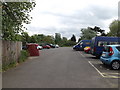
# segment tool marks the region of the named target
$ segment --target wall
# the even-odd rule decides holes
[[[22,43],[21,42],[9,41],[2,40],[2,63],[3,67],[5,65],[7,65],[15,61],[18,61],[19,58],[22,45]]]

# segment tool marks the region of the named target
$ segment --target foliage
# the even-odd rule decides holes
[[[27,32],[22,32],[21,35],[21,40],[23,45],[26,45],[26,43],[30,42],[30,37]]]
[[[29,24],[31,19],[32,19],[29,14],[30,11],[31,13],[31,9],[32,11],[34,6],[35,8],[35,2],[2,2],[2,38],[5,40],[11,40],[15,41],[19,39],[17,39],[18,37],[16,36],[20,36],[18,34],[23,31],[23,26],[22,24],[24,23]]]
[[[108,36],[105,34],[105,30],[103,30],[99,27],[95,26],[94,28],[88,27],[90,29],[94,31],[98,34],[100,33],[100,36]]]
[[[69,40],[62,46],[72,46],[76,44],[76,42]]]
[[[78,43],[79,42],[82,40],[81,37],[78,39]]]
[[[61,34],[59,33],[55,33],[55,44],[61,44]]]
[[[82,31],[81,36],[81,40],[89,40],[96,36],[97,34],[98,33],[92,30],[88,27],[88,28],[81,29],[81,33]]]
[[[34,36],[33,34],[30,38],[30,41],[28,42],[33,43],[37,43],[41,44],[42,43],[47,43],[45,44],[50,43],[54,44],[54,37],[52,36],[46,35],[48,36],[46,36],[42,34],[35,34]]]
[[[16,66],[17,62],[15,61],[11,62],[10,64],[2,66],[2,71],[5,71]]]
[[[74,34],[73,34],[71,38],[71,41],[76,42],[76,38]]]
[[[26,50],[22,50],[21,53],[19,60],[19,63],[24,62],[27,58],[29,55],[27,51]]]
[[[119,32],[120,25],[120,21],[119,20],[115,20],[109,25],[110,33],[109,31],[108,36],[115,36],[120,37],[120,30]]]

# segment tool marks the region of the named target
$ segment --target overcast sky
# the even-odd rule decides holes
[[[74,34],[77,38],[80,36],[80,32],[81,28],[87,28],[88,26],[91,27],[98,26],[102,29],[104,29],[107,33],[109,30],[109,24],[114,20],[118,18],[118,1],[120,0],[36,0],[36,6],[32,12],[30,14],[33,18],[30,25],[24,25],[28,28],[27,33],[28,31],[29,35],[37,34],[54,35],[56,34],[54,33],[61,33],[62,37],[67,37],[68,39],[71,38],[72,34]]]

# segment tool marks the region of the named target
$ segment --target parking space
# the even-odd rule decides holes
[[[111,70],[109,66],[105,65],[103,65],[103,63],[98,59],[92,55],[91,54],[87,54],[81,51],[80,50],[80,54],[85,58],[86,58],[86,59],[91,66],[104,78],[118,79],[120,78],[120,72],[119,74],[120,70]]]

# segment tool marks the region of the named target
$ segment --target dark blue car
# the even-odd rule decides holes
[[[91,44],[91,40],[81,40],[78,44],[74,45],[73,48],[74,50],[78,50],[83,51],[86,46],[90,46]]]
[[[93,38],[92,37],[91,48],[91,54],[99,58],[101,56],[104,49],[104,46],[107,45],[113,45],[120,44],[120,37],[107,37],[101,36],[97,36]]]

